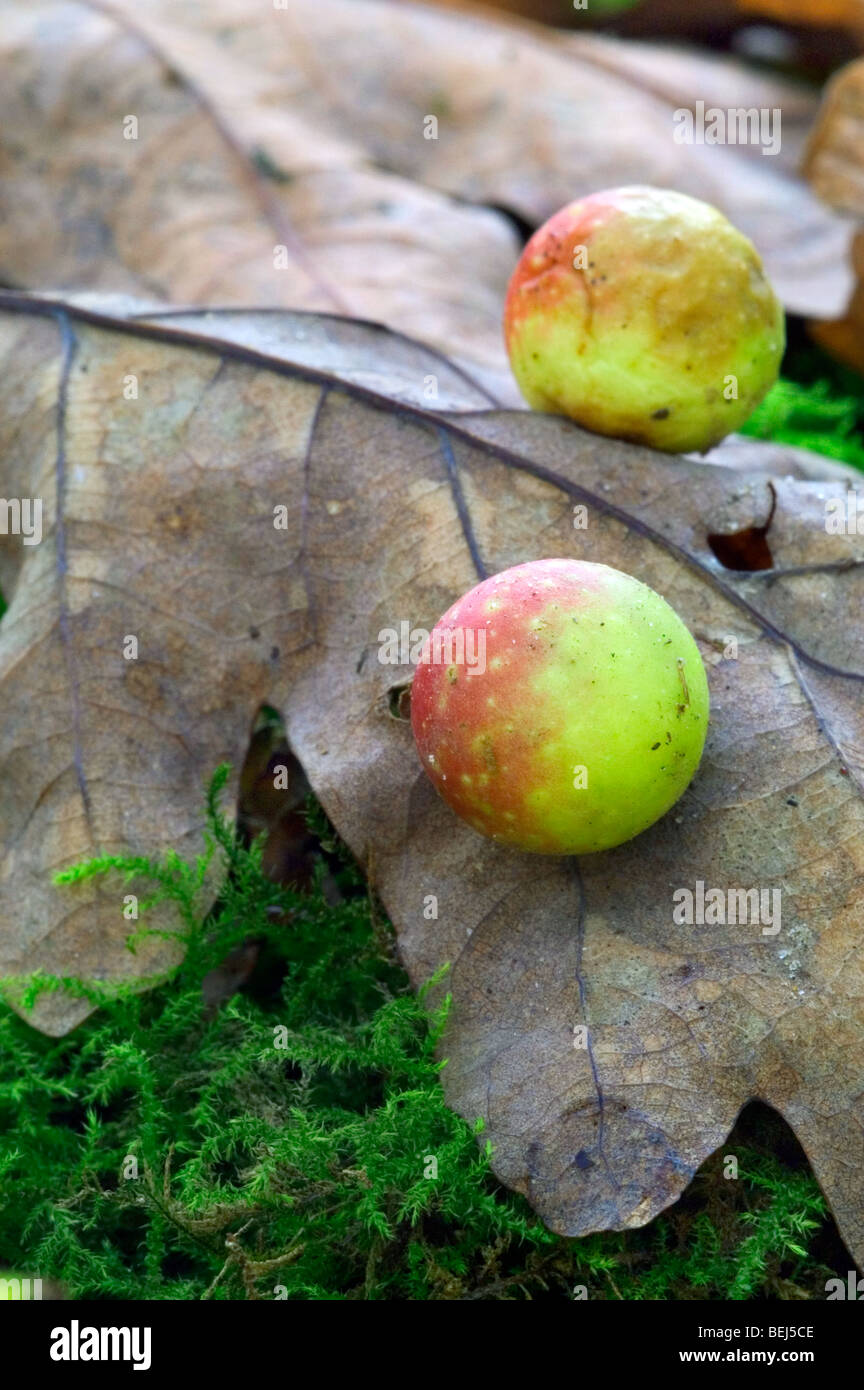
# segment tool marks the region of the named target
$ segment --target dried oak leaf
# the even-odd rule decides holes
[[[379,320],[430,342],[471,368],[504,405],[519,404],[500,341],[500,308],[523,231],[575,197],[610,185],[640,182],[669,185],[719,205],[755,242],[788,309],[829,319],[843,313],[855,283],[847,257],[853,229],[780,164],[797,144],[811,104],[798,88],[728,62],[665,56],[497,18],[377,0],[287,0],[283,9],[247,1],[138,0],[0,0],[0,281],[23,288],[116,291],[178,303],[258,304],[322,309]],[[782,108],[786,153],[774,158],[737,147],[676,144],[673,111],[725,90],[743,107]]]
[[[466,1119],[484,1118],[499,1178],[526,1195],[551,1228],[572,1234],[642,1224],[673,1202],[752,1096],[776,1106],[798,1133],[853,1254],[864,1254],[864,1108],[859,1060],[864,1014],[861,902],[864,856],[862,701],[864,540],[826,534],[825,498],[845,495],[847,481],[801,479],[769,445],[776,475],[674,457],[588,435],[561,418],[474,409],[473,386],[452,371],[447,412],[417,403],[437,361],[416,346],[415,400],[405,381],[406,343],[369,328],[382,383],[392,347],[399,401],[343,377],[363,370],[362,325],[345,325],[352,349],[339,361],[336,320],[304,320],[327,344],[328,370],[309,362],[299,316],[286,316],[281,342],[298,347],[299,363],[273,351],[275,319],[252,315],[240,344],[239,319],[203,314],[124,321],[94,307],[0,295],[0,455],[4,495],[44,498],[44,539],[35,547],[4,537],[2,580],[11,603],[0,627],[0,850],[0,968],[5,975],[41,970],[116,979],[169,967],[174,946],[158,937],[129,959],[120,882],[56,887],[52,873],[90,854],[199,850],[201,783],[222,759],[240,767],[250,725],[263,702],[283,712],[288,740],[328,814],[371,875],[398,932],[401,954],[415,984],[447,961],[454,1008],[443,1044],[446,1099]],[[403,622],[427,628],[480,574],[546,555],[575,555],[625,568],[666,595],[696,635],[710,672],[712,716],[704,764],[679,806],[631,844],[580,860],[529,857],[493,846],[451,815],[420,770],[406,720],[394,717],[389,693],[412,673],[377,660],[380,630]],[[782,931],[771,937],[759,925],[675,926],[672,892],[702,882],[713,888],[782,889]],[[723,570],[707,536],[763,527],[773,568],[753,573]],[[77,1023],[87,1005],[56,993],[40,998],[34,1022],[55,1036]],[[573,504],[588,507],[588,529],[573,529]],[[585,1024],[589,1046],[574,1047],[574,1027]],[[129,634],[138,638],[137,660],[123,657]]]
[[[852,265],[857,277],[856,289],[843,315],[826,321],[821,317],[809,326],[815,340],[842,361],[864,373],[864,231],[859,229],[864,217],[864,158],[861,153],[864,134],[864,60],[858,60],[843,67],[827,85],[817,120],[810,136],[804,158],[804,171],[816,191],[826,203],[843,213],[858,220],[859,230],[852,247]]]

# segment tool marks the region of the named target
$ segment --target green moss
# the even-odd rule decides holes
[[[810,386],[781,378],[742,428],[742,433],[753,437],[796,445],[864,469],[864,440],[861,433],[860,402],[854,395],[837,394],[826,380],[819,380]]]

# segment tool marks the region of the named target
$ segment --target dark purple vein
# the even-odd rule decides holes
[[[488,572],[482,559],[474,531],[469,509],[465,499],[458,468],[446,428],[439,425],[436,430],[442,455],[447,473],[451,491],[463,534],[476,571],[481,581],[488,576]]]
[[[285,306],[191,305],[191,306],[153,309],[128,315],[128,322],[149,322],[153,324],[174,318],[210,317],[215,316],[274,315],[340,324],[345,322],[345,315],[319,310],[303,310]],[[426,357],[434,358],[485,400],[491,408],[501,409],[506,408],[491,392],[469,372],[432,345],[378,321],[351,316],[351,324],[374,331],[408,345]]]
[[[70,627],[67,590],[68,560],[65,511],[66,495],[66,434],[69,380],[77,348],[77,341],[68,316],[61,310],[53,314],[60,332],[62,357],[57,404],[57,446],[55,470],[56,502],[55,545],[59,609],[58,624],[71,696],[73,723],[73,762],[87,822],[92,836],[93,832],[90,796],[84,768],[81,741],[81,698],[76,656]]]
[[[578,911],[576,937],[577,953],[575,976],[578,989],[581,1012],[587,1036],[587,1051],[596,1095],[598,1120],[597,1149],[609,1179],[616,1191],[620,1190],[620,1185],[610,1167],[604,1146],[605,1132],[605,1100],[594,1053],[588,1016],[587,999],[583,971],[583,957],[585,934],[585,892],[578,861],[574,858],[569,861],[574,878],[578,899]]]
[[[321,414],[329,392],[329,388],[323,387],[316,402],[310,426],[303,462],[303,491],[301,501],[301,534],[300,567],[303,579],[309,613],[311,620],[313,641],[318,642],[318,616],[314,590],[309,573],[307,548],[308,540],[309,496],[313,447]]]

